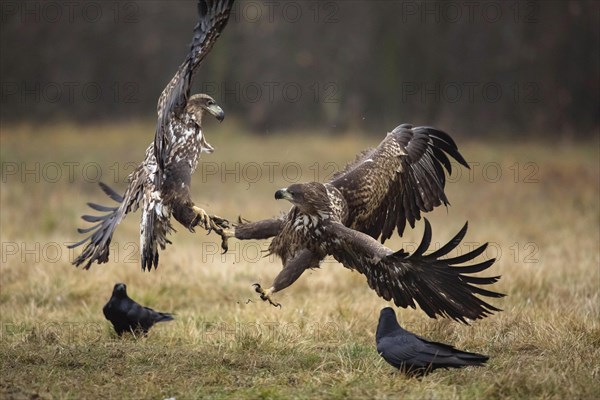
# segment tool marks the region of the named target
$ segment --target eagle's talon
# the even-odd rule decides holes
[[[208,233],[213,231],[220,236],[222,241],[221,246],[224,255],[228,250],[228,241],[229,237],[233,237],[235,234],[231,227],[230,222],[223,218],[214,215],[209,217],[210,227]]]
[[[193,226],[202,225],[205,230],[208,230],[210,225],[209,226],[210,217],[206,212],[205,210],[196,206],[191,207],[193,210],[197,215],[193,222]]]
[[[216,215],[211,215],[213,216],[210,216],[211,221],[212,221],[217,225],[223,228],[230,228],[230,222],[226,219],[220,217]]]
[[[227,253],[228,249],[228,238],[226,237],[222,239],[221,247],[223,251],[222,255],[223,254]]]
[[[255,291],[260,294],[260,298],[264,301],[268,301],[272,306],[281,308],[282,307],[280,303],[278,303],[274,302],[271,298],[272,288],[266,290],[262,289],[261,285],[257,283],[256,283],[252,285],[255,287]]]
[[[274,302],[269,298],[268,300],[271,305],[275,307],[282,308],[281,304],[279,303]]]
[[[200,224],[200,219],[201,219],[200,215],[196,215],[188,227],[188,229],[190,232],[195,233],[195,229],[194,228]]]

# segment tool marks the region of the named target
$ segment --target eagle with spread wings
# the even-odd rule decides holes
[[[159,256],[158,248],[164,249],[169,242],[166,235],[174,230],[170,221],[171,215],[185,227],[193,231],[194,227],[200,225],[207,229],[214,225],[213,219],[222,222],[218,217],[212,217],[195,205],[190,196],[191,175],[197,167],[200,154],[213,152],[213,147],[207,142],[202,129],[202,117],[208,113],[221,122],[224,118],[224,112],[210,96],[205,94],[190,95],[193,78],[200,64],[212,47],[227,23],[230,15],[233,0],[199,0],[198,5],[199,20],[193,31],[193,37],[189,53],[159,98],[157,108],[158,117],[155,138],[146,151],[144,161],[128,176],[128,186],[124,194],[120,195],[104,183],[100,183],[102,190],[119,205],[113,207],[87,203],[93,210],[107,213],[103,215],[85,215],[81,218],[96,225],[78,230],[81,234],[93,233],[84,239],[70,246],[72,248],[85,244],[84,251],[72,262],[77,266],[84,264],[84,269],[89,269],[93,262],[106,263],[109,257],[109,246],[115,229],[126,215],[137,210],[141,204],[142,212],[140,234],[141,265],[143,270],[157,268]]]
[[[494,263],[494,259],[467,266],[460,266],[482,254],[487,245],[453,258],[442,258],[456,248],[466,234],[466,224],[455,237],[436,251],[425,255],[431,241],[431,227],[426,219],[423,241],[411,255],[403,250],[393,251],[382,244],[396,231],[402,235],[407,222],[412,228],[421,217],[421,213],[433,210],[436,206],[449,204],[445,192],[445,170],[451,175],[452,167],[449,156],[468,168],[453,139],[446,133],[430,127],[414,127],[405,123],[394,129],[376,148],[365,151],[327,183],[312,182],[292,185],[275,193],[275,198],[288,200],[294,205],[285,216],[254,222],[240,222],[234,229],[226,231],[226,236],[242,240],[273,238],[269,247],[270,253],[281,257],[284,266],[269,289],[264,289],[258,284],[254,284],[262,299],[276,305],[271,296],[293,284],[306,269],[319,267],[320,262],[329,254],[346,267],[366,276],[368,284],[382,298],[393,301],[397,306],[415,308],[416,304],[431,317],[442,316],[466,323],[486,316],[499,309],[487,303],[475,295],[497,298],[504,295],[478,287],[496,282],[500,276],[482,277],[470,275],[486,270]]]

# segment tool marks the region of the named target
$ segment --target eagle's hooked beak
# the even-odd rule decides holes
[[[275,199],[277,200],[284,199],[290,201],[294,200],[293,199],[293,196],[284,188],[284,189],[277,190],[275,193]]]
[[[214,116],[219,122],[222,122],[225,117],[225,114],[222,108],[216,104],[212,104],[206,108],[210,114]]]

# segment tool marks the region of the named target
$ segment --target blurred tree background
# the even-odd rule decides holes
[[[593,1],[386,1],[238,0],[229,24],[196,78],[195,90],[212,94],[228,114],[249,129],[265,134],[297,129],[323,129],[333,133],[356,129],[379,134],[403,122],[434,125],[463,135],[521,135],[567,137],[598,134],[600,102],[600,3]],[[154,119],[157,97],[185,57],[196,20],[196,1],[1,1],[1,119],[3,123],[25,121],[36,123],[73,120],[83,123],[125,119]]]

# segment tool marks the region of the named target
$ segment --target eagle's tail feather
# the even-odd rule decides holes
[[[83,215],[82,219],[87,222],[97,223],[91,227],[85,228],[78,228],[79,234],[86,234],[92,232],[90,235],[78,242],[68,246],[70,248],[75,248],[88,242],[81,254],[72,263],[77,266],[84,264],[84,269],[89,269],[94,262],[103,263],[107,262],[109,257],[109,246],[116,227],[122,219],[125,213],[124,209],[121,205],[124,198],[104,183],[100,182],[99,184],[104,192],[113,200],[121,204],[115,207],[104,206],[93,203],[88,203],[88,206],[93,210],[107,213],[102,215]]]
[[[161,199],[149,195],[144,198],[142,209],[142,218],[140,226],[140,244],[141,262],[142,270],[149,271],[158,267],[159,255],[159,248],[164,250],[167,244],[172,244],[167,238],[168,233],[175,232],[170,222],[170,210],[163,204]]]
[[[451,318],[464,323],[468,323],[467,319],[473,320],[483,318],[500,309],[493,306],[474,295],[479,295],[494,298],[504,297],[504,294],[487,290],[473,285],[488,285],[497,282],[500,276],[482,277],[467,275],[480,272],[490,267],[496,259],[490,259],[474,265],[466,266],[456,265],[473,260],[486,249],[487,243],[465,254],[453,258],[439,259],[454,249],[464,237],[467,229],[467,223],[456,236],[438,250],[428,255],[423,254],[431,243],[431,226],[425,218],[425,231],[421,243],[415,252],[409,256],[402,250],[391,255],[387,262],[402,264],[405,268],[411,270],[403,276],[397,278],[398,283],[392,291],[392,296],[396,305],[401,307],[414,306],[413,298],[429,316],[434,318],[438,315]],[[407,297],[404,291],[408,291],[411,295]]]

